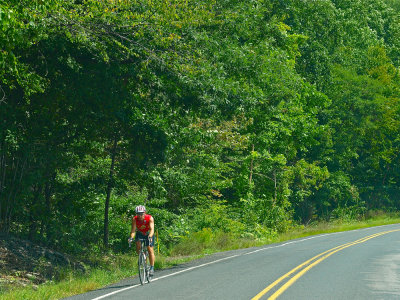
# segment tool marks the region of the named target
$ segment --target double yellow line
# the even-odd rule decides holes
[[[306,261],[288,272],[272,283],[254,297],[253,296],[252,300],[258,300],[285,279],[298,271],[300,271],[291,278],[270,296],[268,299],[275,299],[278,297],[303,275],[312,268],[333,254],[351,246],[363,243],[369,240],[382,235],[397,231],[400,231],[400,229],[377,233],[352,242],[348,243],[338,246],[326,251],[319,254]]]

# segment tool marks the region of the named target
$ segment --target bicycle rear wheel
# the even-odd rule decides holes
[[[143,252],[141,252],[139,253],[138,264],[138,269],[139,277],[141,285],[145,284],[146,276],[147,273],[146,258]]]

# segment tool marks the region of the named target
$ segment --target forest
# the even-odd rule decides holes
[[[143,203],[154,218],[162,251],[196,233],[225,234],[235,237],[254,239],[287,231],[295,227],[321,221],[362,218],[374,211],[397,212],[400,208],[400,2],[396,0],[36,0],[0,0],[0,231],[72,254],[107,250],[117,252],[125,251],[135,206]]]

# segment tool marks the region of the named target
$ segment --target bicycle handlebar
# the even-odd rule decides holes
[[[146,242],[147,241],[151,242],[150,239],[150,237],[146,237],[148,238],[139,238],[138,240],[142,242]],[[130,248],[133,241],[133,239],[131,238],[128,239],[129,247]],[[152,240],[154,237],[151,237]]]

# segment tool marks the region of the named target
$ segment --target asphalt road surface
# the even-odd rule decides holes
[[[382,299],[400,299],[400,224],[395,224],[345,232],[319,235],[261,247],[238,250],[220,253],[166,270],[156,270],[152,283],[141,286],[137,276],[125,280],[113,285],[87,293],[67,298],[68,300],[133,299],[275,299]]]

